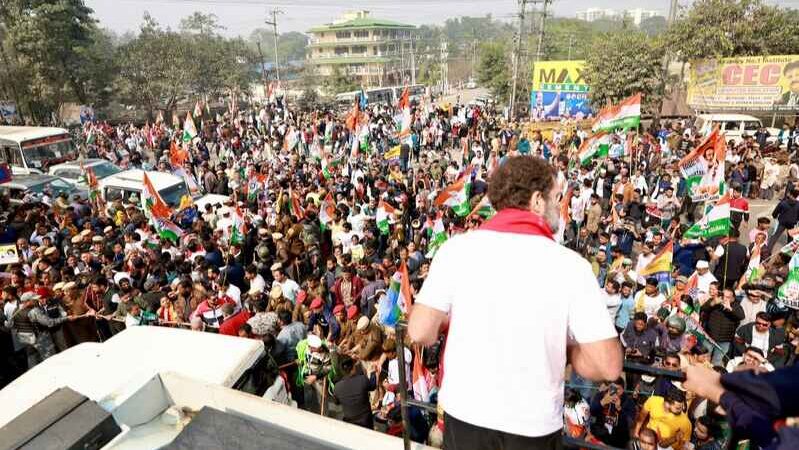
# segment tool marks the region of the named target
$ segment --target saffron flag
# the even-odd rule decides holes
[[[184,122],[183,130],[183,134],[182,138],[183,142],[190,142],[193,138],[197,136],[197,130],[195,126],[194,122],[192,118],[191,112],[187,112],[187,116]]]
[[[396,210],[389,204],[381,200],[378,206],[376,213],[376,222],[381,234],[385,235],[389,234],[390,221],[390,217],[394,214]]]
[[[149,217],[164,219],[168,219],[172,214],[170,207],[166,204],[160,195],[155,189],[149,177],[146,172],[143,172],[143,181],[144,187],[141,200],[143,209],[146,215]]]
[[[639,126],[641,113],[641,103],[642,95],[638,93],[620,102],[619,104],[610,106],[601,110],[597,116],[591,129],[595,132],[600,131],[612,131],[618,129],[623,129],[636,128]]]
[[[436,197],[435,202],[436,206],[449,206],[458,216],[463,217],[468,215],[471,211],[471,207],[469,202],[471,186],[471,173],[467,172],[453,184],[447,187]]]
[[[377,314],[379,323],[391,327],[395,326],[407,311],[412,302],[410,283],[406,264],[403,261],[399,269],[393,276],[388,290],[385,296],[379,300]]]
[[[730,212],[730,199],[729,194],[725,194],[702,218],[684,233],[683,237],[690,239],[718,237],[728,235],[731,227]]]
[[[428,371],[424,364],[421,350],[419,346],[414,347],[414,354],[412,370],[412,378],[414,398],[419,401],[426,402],[430,402],[430,387],[427,382]]]
[[[290,188],[288,202],[289,200],[289,211],[292,216],[298,220],[303,219],[305,214],[301,204],[300,200],[294,192]]]
[[[600,131],[585,140],[582,144],[578,153],[580,164],[585,165],[595,158],[600,158],[608,156],[611,142],[611,135],[604,131]]]
[[[663,248],[652,260],[649,264],[642,269],[640,273],[641,276],[649,276],[665,272],[671,274],[673,257],[673,242],[668,242]]]

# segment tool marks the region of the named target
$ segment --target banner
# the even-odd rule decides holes
[[[788,112],[799,111],[799,55],[761,56],[698,60],[692,62],[689,74],[687,93],[687,102],[690,107],[704,111],[733,111]]]
[[[15,244],[8,244],[4,245],[0,245],[0,266],[10,264],[15,264],[19,263],[19,259],[17,251],[17,248]]]
[[[716,201],[726,191],[725,178],[725,161],[727,148],[725,139],[716,126],[698,147],[679,161],[678,166],[682,175],[686,180],[687,195],[695,202]]]
[[[538,120],[553,119],[564,117],[582,119],[592,114],[588,97],[589,87],[582,75],[586,61],[580,60],[572,61],[544,61],[536,62],[534,66],[531,94],[531,118]]]
[[[17,118],[17,106],[15,102],[11,101],[0,101],[0,124],[7,123],[9,124],[14,122]]]

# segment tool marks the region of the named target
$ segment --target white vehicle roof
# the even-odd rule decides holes
[[[139,169],[131,169],[117,174],[106,177],[99,181],[101,190],[108,186],[117,187],[123,189],[141,191],[143,188],[143,177],[144,171]],[[159,190],[184,182],[181,178],[169,173],[154,171],[148,171],[147,174],[155,189]]]
[[[90,158],[84,160],[82,166],[80,161],[76,160],[58,164],[49,167],[49,171],[68,168],[69,169],[80,169],[81,166],[86,167],[91,167],[105,163],[110,164],[114,164],[109,161],[104,159],[98,158]]]
[[[107,395],[127,385],[136,385],[160,372],[170,371],[182,374],[210,384],[230,387],[264,354],[264,347],[260,341],[236,337],[172,328],[149,326],[138,326],[128,328],[104,343],[83,343],[49,358],[21,376],[0,391],[0,428],[58,388],[66,386],[96,401],[105,400]]]
[[[740,114],[703,114],[696,117],[700,118],[704,120],[715,121],[761,121],[755,117],[750,115]]]
[[[46,137],[69,133],[66,129],[61,128],[49,127],[12,126],[0,126],[0,139],[6,139],[19,142]]]

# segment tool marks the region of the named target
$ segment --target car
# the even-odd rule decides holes
[[[11,204],[17,205],[22,203],[39,201],[46,195],[52,198],[62,193],[66,193],[71,198],[76,195],[83,199],[89,198],[87,189],[75,186],[62,178],[46,174],[24,174],[22,175],[14,175],[11,181],[0,184],[0,194],[9,196]]]
[[[107,160],[106,159],[87,159],[82,162],[74,161],[59,164],[49,167],[48,174],[60,177],[73,184],[87,186],[87,180],[85,179],[84,168],[92,169],[98,181],[115,174],[122,172],[121,168]]]
[[[727,140],[733,140],[736,145],[743,140],[744,136],[752,136],[759,128],[763,126],[761,120],[753,116],[741,114],[703,114],[696,117],[695,125],[700,135],[707,136],[717,124]],[[766,128],[770,135],[766,142],[770,143],[775,141],[779,132],[777,128]]]

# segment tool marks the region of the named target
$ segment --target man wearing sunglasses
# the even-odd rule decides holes
[[[771,316],[766,312],[758,312],[754,322],[739,327],[736,333],[734,340],[735,347],[737,355],[743,355],[748,347],[759,348],[768,361],[776,367],[783,367],[785,358],[784,344],[786,340],[784,329],[774,328],[771,325]]]

